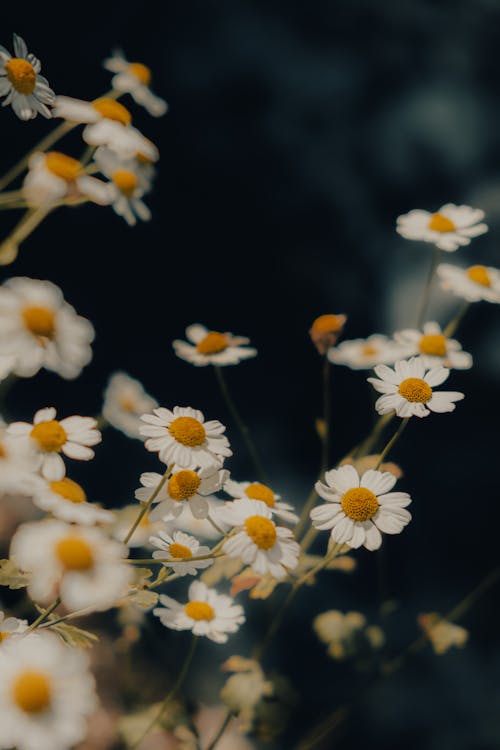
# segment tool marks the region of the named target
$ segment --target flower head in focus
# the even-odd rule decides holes
[[[339,337],[342,333],[347,320],[347,316],[343,314],[325,314],[318,317],[314,320],[309,332],[310,337],[318,352],[322,356],[326,354],[327,350],[335,345]]]
[[[190,559],[210,555],[210,549],[206,546],[200,545],[197,539],[192,536],[176,530],[171,536],[165,532],[159,532],[158,536],[150,537],[150,543],[157,548],[153,553],[153,557],[161,562],[175,573],[181,576],[190,575],[197,575],[198,571],[212,566],[214,559],[197,560]]]
[[[469,633],[466,629],[451,622],[450,622],[435,612],[419,614],[418,623],[431,643],[436,654],[440,655],[445,653],[452,647],[456,647],[460,648],[464,647],[469,637]]]
[[[418,240],[433,244],[440,249],[450,252],[455,251],[458,247],[470,244],[470,240],[488,231],[488,226],[482,222],[485,213],[479,209],[475,209],[465,205],[458,206],[451,203],[444,205],[435,213],[419,209],[415,209],[404,215],[398,216],[396,231],[402,236],[408,239]]]
[[[146,393],[141,383],[124,372],[115,372],[110,377],[104,395],[104,401],[102,411],[103,416],[108,423],[131,438],[143,439],[139,431],[141,425],[140,416],[152,410],[158,406],[157,401]]]
[[[29,170],[24,180],[22,191],[27,203],[31,207],[49,206],[65,199],[78,202],[82,198],[93,202],[99,205],[107,205],[112,201],[107,183],[87,174],[81,162],[63,153],[55,151],[45,152],[36,152],[29,160]]]
[[[285,523],[294,524],[298,522],[298,517],[294,512],[293,506],[287,503],[281,502],[281,496],[277,494],[269,487],[259,482],[237,482],[229,478],[224,485],[224,491],[234,498],[240,498],[245,497],[264,502],[271,511],[272,515],[282,519]]]
[[[112,80],[112,87],[117,91],[130,94],[136,103],[144,107],[151,116],[158,117],[163,116],[168,110],[167,102],[154,94],[150,89],[151,71],[147,66],[139,62],[129,62],[120,50],[114,50],[111,57],[106,59],[103,64],[104,68],[114,73]]]
[[[442,288],[469,302],[486,301],[493,303],[500,304],[500,271],[496,268],[477,265],[466,268],[442,263],[437,268],[437,274],[440,279]]]
[[[381,334],[375,334],[365,339],[343,340],[339,345],[329,349],[327,355],[330,362],[340,365],[345,365],[354,370],[365,369],[370,369],[380,363],[391,364],[404,355],[404,349],[398,344],[386,336]]]
[[[459,342],[446,336],[437,322],[428,322],[423,325],[423,330],[407,329],[395,333],[394,338],[406,351],[405,356],[419,355],[426,369],[431,369],[441,365],[451,369],[469,369],[472,365],[472,357],[468,352],[464,352]]]
[[[188,506],[193,516],[199,519],[207,519],[209,512],[209,496],[221,489],[228,476],[227,470],[221,470],[215,465],[202,470],[184,469],[177,469],[164,484],[156,496],[154,502],[158,504],[150,514],[150,520],[155,521],[162,519],[169,520],[177,518],[181,513],[184,506]],[[142,503],[148,502],[162,480],[162,476],[154,472],[146,472],[141,475],[140,480],[143,487],[136,490],[135,497]]]
[[[187,342],[182,340],[174,340],[173,345],[175,352],[180,358],[197,366],[214,365],[218,366],[235,365],[246,359],[252,358],[257,355],[257,350],[248,346],[249,338],[236,336],[230,333],[222,333],[210,330],[200,324],[193,324],[186,329]]]
[[[5,96],[2,106],[11,105],[15,113],[21,120],[25,121],[35,118],[38,113],[49,119],[52,115],[49,106],[54,104],[55,96],[46,78],[40,75],[41,63],[33,54],[29,53],[25,42],[19,35],[13,34],[14,56],[11,55],[7,49],[0,45],[0,96]]]

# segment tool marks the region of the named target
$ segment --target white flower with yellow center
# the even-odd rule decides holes
[[[153,609],[153,614],[158,616],[163,625],[174,630],[191,630],[194,635],[207,637],[217,643],[225,643],[228,639],[228,633],[234,633],[245,620],[243,609],[240,605],[236,605],[231,597],[219,594],[216,590],[208,587],[200,581],[193,581],[190,586],[188,592],[188,602],[184,605],[165,595],[160,595],[160,603],[164,606]]]
[[[365,339],[345,340],[338,345],[329,349],[326,355],[331,363],[341,365],[345,365],[354,370],[365,369],[371,369],[377,364],[390,364],[394,362],[403,355],[404,349],[385,335],[379,334],[375,334]]]
[[[220,490],[228,476],[228,472],[212,466],[206,469],[196,471],[192,469],[177,469],[165,483],[156,496],[153,502],[158,504],[150,514],[150,520],[156,521],[161,519],[167,521],[177,518],[181,513],[186,504],[195,518],[206,519],[210,509],[208,496]],[[146,472],[141,475],[140,480],[143,487],[136,490],[135,497],[142,503],[147,503],[162,480],[162,476],[154,472]]]
[[[99,205],[108,205],[112,199],[108,184],[85,173],[85,169],[79,161],[63,153],[54,151],[44,153],[36,152],[29,160],[29,170],[24,180],[22,190],[27,203],[32,207],[48,206],[66,199],[76,200],[84,198]]]
[[[461,344],[456,340],[447,338],[437,322],[428,322],[423,325],[423,330],[407,329],[395,333],[393,338],[406,350],[404,356],[419,355],[426,369],[430,369],[441,365],[451,369],[468,369],[472,367],[473,360],[470,354],[462,350]]]
[[[29,53],[25,42],[19,35],[13,34],[14,57],[0,44],[0,96],[5,96],[2,106],[11,105],[16,115],[23,121],[34,119],[38,113],[49,119],[52,115],[48,106],[54,105],[55,96],[46,78],[40,75],[41,63],[33,54]]]
[[[112,80],[112,87],[117,91],[130,94],[136,103],[144,107],[151,116],[158,117],[163,116],[168,110],[167,102],[154,94],[150,89],[151,77],[151,70],[141,62],[128,62],[120,50],[115,50],[110,58],[106,59],[103,64],[104,68],[114,73]]]
[[[196,575],[199,570],[209,567],[213,564],[214,559],[196,560],[190,558],[204,556],[210,554],[210,548],[206,546],[200,545],[199,541],[192,536],[179,531],[177,531],[170,535],[164,532],[160,532],[157,536],[150,537],[150,543],[158,549],[153,552],[153,557],[181,576],[190,575]]]
[[[34,416],[33,423],[17,422],[10,424],[7,428],[7,433],[17,439],[28,441],[38,454],[39,467],[43,476],[49,480],[61,480],[65,475],[65,465],[60,452],[70,458],[87,461],[92,459],[95,455],[91,447],[101,442],[101,433],[96,429],[97,421],[91,417],[71,416],[59,421],[55,419],[57,414],[55,407],[48,407],[37,411]]]
[[[68,522],[79,523],[85,525],[105,524],[112,523],[115,519],[114,513],[106,510],[97,505],[87,501],[87,496],[83,488],[77,482],[67,477],[57,480],[43,480],[43,488],[33,495],[33,503],[38,507],[57,518]]]
[[[482,222],[485,213],[481,210],[472,208],[466,205],[458,206],[450,203],[442,206],[437,212],[433,213],[423,210],[415,209],[404,215],[398,217],[396,231],[407,239],[418,240],[433,244],[440,249],[450,252],[455,251],[458,247],[470,244],[470,239],[478,236],[488,231],[488,226]]]
[[[276,526],[272,518],[272,510],[263,502],[245,497],[241,497],[233,501],[226,502],[224,508],[220,511],[219,516],[224,522],[236,528],[236,532],[224,542],[222,549],[228,556],[241,559],[245,564],[250,565],[255,572],[261,575],[271,574],[274,578],[281,579],[297,566],[300,547],[294,539],[292,531],[288,528]]]
[[[53,117],[60,117],[71,123],[87,124],[82,133],[83,140],[91,146],[106,146],[121,157],[125,159],[135,158],[139,154],[143,155],[152,162],[158,161],[159,155],[158,150],[154,144],[131,125],[132,117],[128,109],[114,99],[106,97],[100,98],[90,102],[63,96],[57,96],[53,113]]]
[[[292,505],[280,501],[281,496],[277,494],[269,487],[259,482],[237,482],[229,478],[224,485],[224,491],[234,498],[247,498],[264,502],[271,511],[272,515],[280,518],[287,523],[294,524],[298,522],[298,516],[292,511],[294,510]]]
[[[91,343],[94,337],[93,325],[86,319],[78,315],[72,306],[65,302],[61,290],[49,281],[36,280],[22,277],[8,279],[0,288],[0,354],[5,353],[16,357],[14,373],[21,377],[32,377],[43,367],[58,374],[67,379],[74,379],[80,374],[83,367],[89,363],[92,357]]]
[[[500,271],[493,267],[488,267],[481,265],[475,265],[467,268],[463,268],[449,264],[440,264],[437,268],[437,274],[443,289],[463,298],[469,302],[485,301],[500,304]]]
[[[97,706],[94,680],[89,670],[89,660],[83,650],[67,646],[56,636],[50,633],[38,631],[32,634],[9,640],[0,650],[0,720],[1,732],[0,747],[5,748],[15,747],[19,750],[68,750],[84,739],[87,731],[87,719]]]
[[[71,611],[91,607],[98,612],[114,606],[115,602],[126,594],[133,571],[123,560],[128,554],[127,548],[119,542],[112,540],[99,528],[71,525],[58,520],[45,520],[21,525],[12,538],[11,547],[11,558],[22,571],[31,574],[27,592],[36,602],[46,602],[59,595],[65,608]]]
[[[158,406],[157,401],[146,393],[141,383],[124,372],[118,372],[111,375],[104,394],[104,401],[102,411],[103,416],[108,423],[131,438],[143,439],[138,429],[141,425],[140,416]]]
[[[3,643],[11,636],[25,632],[28,627],[28,623],[26,620],[22,620],[15,617],[6,617],[4,612],[0,611],[0,649]]]
[[[311,510],[310,516],[314,527],[321,530],[331,530],[331,540],[338,544],[346,544],[352,548],[365,547],[370,550],[378,549],[382,542],[381,532],[389,534],[399,534],[412,518],[406,508],[412,500],[407,493],[390,491],[397,481],[396,477],[389,472],[382,472],[375,470],[367,470],[361,477],[353,466],[345,465],[325,473],[325,482],[319,481],[315,484],[316,493],[327,502]]]
[[[153,410],[153,414],[143,414],[141,420],[145,423],[140,429],[140,434],[149,438],[144,445],[150,451],[158,451],[160,460],[168,465],[175,464],[179,467],[192,469],[201,468],[220,467],[224,459],[232,455],[228,439],[223,434],[225,426],[216,420],[206,422],[203,413],[190,407],[181,407],[177,406],[171,411],[162,407]]]
[[[166,524],[160,521],[152,522],[148,513],[145,513],[127,544],[131,548],[144,547],[151,548],[149,540],[152,534],[156,534],[166,529]],[[114,512],[115,521],[110,530],[110,535],[115,539],[123,543],[127,535],[138,514],[137,504],[131,504],[119,509]]]
[[[137,161],[133,160],[124,161],[108,148],[99,148],[94,157],[95,162],[102,173],[110,179],[109,187],[112,205],[115,213],[123,218],[129,226],[136,225],[137,218],[148,222],[151,218],[151,212],[147,205],[143,202],[142,197],[151,190],[151,184],[144,171],[140,169]]]
[[[219,366],[234,365],[246,359],[252,358],[257,355],[257,350],[247,346],[249,339],[244,337],[237,337],[230,333],[222,333],[210,330],[199,324],[193,324],[186,329],[186,336],[191,343],[181,340],[174,340],[173,345],[175,352],[180,358],[197,366],[215,365]]]
[[[395,363],[394,369],[390,368],[385,365],[379,365],[374,368],[377,378],[371,377],[367,379],[373,386],[375,390],[383,394],[375,403],[376,411],[382,415],[395,410],[398,417],[405,418],[413,416],[422,417],[428,416],[430,412],[442,413],[455,411],[455,402],[464,399],[464,394],[460,392],[444,391],[435,392],[434,388],[445,382],[451,370],[440,366],[428,370],[420,357],[414,357],[407,361],[402,360]]]

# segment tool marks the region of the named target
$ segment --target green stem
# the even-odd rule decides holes
[[[397,430],[387,444],[380,455],[376,465],[373,469],[378,470],[389,452],[400,437],[409,421],[409,417],[401,419],[401,423]]]
[[[134,532],[139,525],[142,519],[149,510],[151,506],[165,484],[171,472],[171,468],[168,466],[161,480],[153,492],[149,500],[145,503],[131,527],[124,540],[124,544],[128,543]]]
[[[33,622],[25,632],[25,635],[33,631],[58,607],[61,602],[61,598],[57,597],[55,601],[45,610],[41,613],[37,619]]]
[[[454,318],[450,321],[444,330],[443,335],[447,338],[451,337],[454,334],[470,306],[470,302],[464,301]]]
[[[420,329],[425,320],[425,315],[426,315],[429,302],[432,285],[437,267],[441,254],[441,248],[435,247],[428,276],[423,295],[417,322],[417,328]]]
[[[219,729],[214,737],[210,743],[205,750],[214,750],[219,741],[228,727],[233,717],[232,712],[228,711]]]

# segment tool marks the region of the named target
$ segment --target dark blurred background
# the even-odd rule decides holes
[[[161,158],[155,190],[149,198],[154,220],[131,229],[108,209],[91,206],[57,211],[26,242],[15,265],[1,270],[1,279],[15,274],[53,280],[79,312],[91,319],[97,331],[93,361],[76,383],[45,373],[15,386],[9,405],[17,418],[28,418],[41,406],[53,404],[63,413],[97,414],[108,375],[120,368],[139,378],[164,406],[189,404],[226,423],[236,453],[228,465],[238,479],[252,479],[250,465],[209,369],[197,369],[175,357],[170,344],[193,322],[251,337],[260,357],[226,371],[229,386],[252,430],[276,490],[300,508],[318,471],[320,448],[313,425],[321,410],[321,362],[307,335],[312,319],[325,312],[347,313],[346,339],[413,326],[432,251],[430,246],[404,240],[394,232],[396,216],[417,207],[434,211],[448,201],[484,208],[491,231],[445,261],[499,266],[500,202],[500,1],[340,0],[333,2],[207,0],[34,5],[2,8],[2,43],[10,49],[12,30],[25,37],[56,93],[91,99],[108,90],[110,77],[100,63],[116,46],[153,69],[153,89],[169,101],[170,113],[156,121],[134,106],[135,124],[159,145]],[[500,351],[500,311],[496,305],[474,304],[457,336],[476,361],[472,372],[453,372],[449,384],[467,395],[454,414],[413,421],[392,455],[405,471],[399,486],[412,494],[414,520],[401,536],[385,539],[388,591],[396,606],[384,624],[391,638],[387,652],[397,654],[418,635],[417,614],[428,611],[448,612],[498,563],[499,496],[497,479]],[[311,630],[312,617],[326,609],[361,609],[373,623],[378,622],[378,591],[373,555],[361,550],[356,575],[329,574],[295,606],[267,661],[290,675],[301,701],[289,734],[274,747],[286,747],[339,704],[354,701],[352,716],[322,747],[487,750],[500,747],[500,673],[498,589],[490,590],[460,622],[472,631],[467,649],[436,658],[428,647],[395,676],[365,690],[367,678],[329,660]],[[109,430],[93,464],[73,471],[106,503],[117,506],[131,499],[140,472],[157,466],[137,443]],[[370,429],[374,414],[366,373],[335,367],[332,383],[332,464]],[[9,109],[1,112],[2,173],[53,126],[41,119],[21,124]],[[435,288],[430,316],[446,324],[459,301]],[[241,650],[247,653],[274,604],[258,604]],[[5,236],[17,218],[1,212],[1,232]],[[60,145],[77,156],[81,147],[77,136]],[[208,648],[214,666],[221,652]],[[324,551],[326,534],[316,549]]]

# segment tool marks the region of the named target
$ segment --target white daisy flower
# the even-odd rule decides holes
[[[188,592],[188,602],[184,605],[165,595],[160,595],[160,603],[164,606],[153,609],[153,614],[158,616],[163,625],[174,630],[191,630],[194,635],[207,637],[217,643],[225,643],[228,639],[228,633],[234,633],[245,620],[243,609],[240,605],[236,605],[231,597],[219,594],[200,581],[193,581],[190,586]]]
[[[86,319],[78,315],[72,306],[65,302],[61,290],[51,282],[31,279],[22,277],[8,279],[0,288],[0,352],[16,356],[14,373],[21,377],[32,377],[43,367],[60,375],[66,379],[74,379],[80,374],[83,367],[89,363],[92,357],[91,343],[94,337],[93,325]]]
[[[186,329],[186,336],[191,343],[181,340],[174,340],[173,345],[175,352],[180,358],[197,366],[215,365],[220,366],[233,365],[257,355],[257,350],[246,346],[249,342],[248,338],[234,336],[230,333],[222,333],[214,331],[210,331],[201,324],[193,324]]]
[[[41,63],[33,54],[29,53],[25,42],[19,35],[13,34],[14,57],[0,44],[0,96],[5,96],[2,106],[11,105],[15,113],[20,119],[25,121],[35,118],[39,112],[48,119],[52,117],[51,111],[47,105],[52,106],[56,97],[46,78],[40,75]]]
[[[77,482],[67,477],[57,480],[44,480],[41,489],[33,495],[33,503],[38,507],[57,518],[69,522],[78,523],[84,525],[106,524],[114,522],[115,516],[113,512],[105,510],[98,505],[88,502],[84,489]]]
[[[181,407],[177,406],[171,411],[162,407],[153,410],[153,414],[145,414],[141,416],[141,420],[146,423],[140,428],[140,434],[149,438],[144,445],[150,451],[158,451],[160,460],[168,465],[175,464],[179,467],[192,469],[201,468],[220,467],[224,459],[232,455],[227,438],[222,434],[226,428],[217,420],[205,421],[203,413],[190,407]]]
[[[485,301],[500,304],[500,272],[497,268],[475,265],[468,268],[463,268],[449,264],[440,264],[436,269],[443,289],[463,298],[469,302]]]
[[[7,494],[29,497],[42,488],[43,480],[38,475],[39,459],[36,451],[31,445],[12,437],[8,435],[5,427],[1,424],[0,429],[0,497]]]
[[[87,719],[97,706],[94,680],[89,670],[89,659],[82,649],[68,647],[55,635],[45,632],[39,632],[10,640],[0,650],[0,670],[2,677],[0,684],[0,704],[1,748],[15,747],[19,750],[66,750],[83,740],[87,732]]]
[[[278,527],[272,520],[272,511],[264,502],[251,499],[247,497],[241,497],[233,501],[227,502],[219,515],[222,520],[231,526],[236,527],[236,533],[231,536],[224,542],[222,549],[228,556],[241,559],[245,564],[250,565],[255,572],[261,575],[269,573],[276,579],[284,578],[288,572],[297,566],[300,547],[294,539],[292,531],[284,527]]]
[[[56,420],[56,409],[52,407],[37,410],[34,416],[33,424],[24,422],[17,422],[10,424],[7,428],[7,433],[15,438],[28,440],[38,453],[39,465],[42,475],[49,480],[61,480],[65,475],[65,465],[60,453],[64,453],[69,458],[87,461],[92,459],[95,455],[91,447],[101,442],[102,437],[100,432],[96,429],[97,422],[94,418],[77,416],[68,417],[60,421]]]
[[[166,517],[170,520],[166,521],[169,531],[178,530],[191,534],[196,537],[211,541],[220,539],[221,535],[207,519],[199,519],[195,517],[189,507],[189,503],[182,503],[181,513],[176,517]],[[209,514],[212,518],[217,519],[217,524],[222,530],[227,531],[227,526],[221,522],[218,516],[220,510],[223,506],[224,502],[214,497],[206,497],[209,507]]]
[[[142,518],[132,536],[126,544],[131,548],[146,547],[150,549],[151,545],[149,541],[152,534],[158,534],[166,529],[166,524],[161,521],[152,522],[150,518],[150,514],[146,513]],[[127,535],[138,514],[137,504],[131,504],[119,509],[114,512],[115,521],[110,530],[111,537],[123,543]]]
[[[143,106],[149,114],[155,117],[163,116],[168,110],[167,102],[154,94],[150,89],[151,75],[150,69],[142,63],[127,61],[120,50],[115,50],[110,58],[106,59],[103,64],[104,68],[115,73],[112,79],[112,87],[117,91],[130,94],[136,103]]]
[[[140,416],[145,413],[152,410],[158,406],[157,400],[146,393],[141,383],[124,372],[118,372],[111,375],[104,394],[104,402],[102,412],[103,416],[108,423],[131,438],[143,439],[138,430],[141,425]]]
[[[11,635],[18,634],[25,632],[28,627],[28,622],[25,620],[19,619],[15,617],[5,617],[5,613],[0,610],[0,647]]]
[[[414,416],[423,417],[428,416],[430,412],[442,413],[455,411],[455,402],[464,399],[464,394],[460,392],[434,392],[434,388],[442,384],[449,376],[450,370],[440,366],[427,370],[421,357],[415,357],[407,361],[401,360],[395,363],[394,369],[380,364],[373,369],[378,378],[371,377],[367,379],[377,391],[385,395],[377,399],[374,407],[381,416],[395,410],[398,417],[404,418]]]
[[[181,513],[184,506],[188,505],[193,517],[200,519],[207,519],[210,509],[208,497],[221,489],[228,476],[227,470],[221,470],[216,466],[210,466],[206,469],[196,471],[192,469],[177,469],[165,483],[156,496],[154,502],[158,504],[150,514],[151,521],[176,519]],[[160,474],[153,472],[146,472],[141,475],[140,480],[143,487],[136,490],[135,497],[142,503],[147,503],[163,478]]]
[[[412,329],[406,329],[395,333],[394,338],[405,350],[405,356],[419,355],[425,367],[429,369],[442,365],[451,369],[468,369],[472,367],[473,360],[470,354],[462,350],[461,344],[457,341],[446,337],[438,323],[432,321],[424,324],[423,331]]]
[[[107,183],[85,173],[85,168],[79,161],[63,153],[54,151],[44,153],[38,152],[33,154],[29,162],[29,170],[24,180],[22,190],[27,203],[31,207],[49,206],[65,199],[72,199],[85,198],[99,205],[108,205],[113,198]]]
[[[272,515],[280,518],[287,523],[294,524],[299,520],[297,515],[293,511],[293,506],[287,503],[280,502],[281,496],[277,494],[268,486],[258,482],[237,482],[229,478],[225,483],[223,490],[234,498],[240,498],[245,497],[264,502],[271,511]]]
[[[82,133],[83,140],[91,146],[106,146],[121,157],[125,159],[130,159],[142,155],[152,162],[158,161],[159,155],[158,150],[154,144],[131,125],[132,117],[128,109],[114,99],[105,97],[89,102],[64,96],[57,96],[52,116],[62,118],[71,123],[87,124]]]
[[[196,560],[192,560],[189,558],[198,557],[210,554],[210,547],[200,545],[199,541],[192,536],[179,531],[177,531],[170,535],[164,532],[160,532],[157,536],[150,537],[150,543],[158,549],[153,552],[153,558],[160,560],[163,564],[181,576],[190,575],[196,575],[199,570],[209,567],[213,564],[214,559]]]
[[[331,530],[331,540],[338,544],[346,544],[352,548],[358,548],[363,545],[370,550],[378,549],[382,542],[381,532],[391,534],[399,534],[411,519],[410,513],[405,509],[411,502],[410,495],[402,492],[389,492],[398,480],[392,473],[368,470],[361,477],[353,466],[345,465],[337,469],[329,470],[325,475],[325,483],[319,480],[315,486],[317,494],[328,502],[311,510],[310,516],[314,527],[321,530]]]
[[[92,607],[97,611],[105,610],[113,606],[118,599],[125,595],[133,572],[130,565],[122,562],[129,552],[124,545],[107,537],[102,530],[96,527],[74,526],[58,520],[46,520],[22,524],[11,539],[11,558],[20,569],[30,574],[28,593],[35,601],[45,602],[59,595],[65,608],[71,611]]]
[[[479,209],[475,209],[465,205],[458,206],[450,203],[442,206],[435,214],[424,210],[415,209],[404,215],[398,217],[396,230],[399,234],[408,239],[419,240],[430,243],[443,250],[450,252],[455,251],[458,247],[470,244],[470,239],[478,236],[488,231],[488,226],[482,222],[485,213]]]
[[[144,171],[139,167],[139,163],[135,160],[124,161],[108,148],[99,148],[94,156],[94,160],[102,173],[110,179],[109,187],[112,206],[116,214],[124,218],[128,225],[132,226],[136,224],[137,218],[148,222],[151,218],[151,212],[147,205],[143,202],[142,197],[151,190],[151,184]]]
[[[355,370],[362,369],[372,369],[374,365],[383,363],[390,364],[403,356],[404,352],[402,347],[386,336],[381,334],[375,334],[365,339],[345,340],[335,347],[329,349],[327,353],[328,360],[334,364],[345,365]]]

